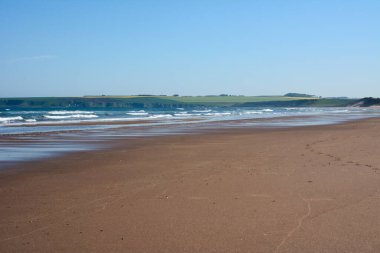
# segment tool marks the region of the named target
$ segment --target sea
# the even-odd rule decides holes
[[[299,108],[271,107],[255,108],[239,107],[194,107],[190,108],[164,108],[124,109],[115,108],[111,109],[90,109],[86,108],[66,109],[20,109],[8,108],[0,109],[0,169],[9,167],[17,163],[60,155],[65,153],[104,148],[110,140],[120,138],[141,138],[151,136],[155,136],[179,134],[193,134],[205,130],[209,131],[232,128],[264,128],[304,126],[334,124],[349,121],[376,117],[380,116],[380,108],[343,107],[331,108],[319,108],[311,107]]]

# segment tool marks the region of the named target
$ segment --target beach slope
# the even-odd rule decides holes
[[[15,168],[0,173],[0,252],[293,252],[380,252],[380,119],[368,120],[328,126],[299,127],[284,129],[235,129],[191,135],[184,135],[127,140],[119,140],[112,149],[100,151],[82,152],[61,157],[25,163]]]

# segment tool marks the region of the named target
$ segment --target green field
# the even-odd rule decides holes
[[[0,98],[0,108],[90,108],[162,108],[185,107],[216,106],[241,106],[258,107],[262,106],[279,107],[283,106],[287,107],[314,106],[327,107],[351,105],[357,101],[352,99],[325,99],[306,97],[269,96],[149,96],[95,96],[73,97],[58,97],[14,98]]]
[[[254,102],[281,101],[297,100],[304,99],[311,99],[309,98],[297,98],[293,97],[275,96],[187,96],[189,97],[186,96],[182,97],[170,97],[170,99],[181,102],[186,103],[241,103]]]
[[[144,98],[149,100],[150,99],[156,99],[169,100],[174,101],[179,103],[198,104],[221,104],[225,105],[230,104],[236,104],[254,102],[282,101],[298,100],[307,99],[316,99],[318,98],[302,97],[296,97],[274,96],[87,96],[84,98],[102,98],[125,99],[140,99]]]

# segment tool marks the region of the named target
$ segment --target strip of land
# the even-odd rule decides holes
[[[150,95],[130,96],[96,96],[74,97],[29,97],[19,98],[0,98],[0,109],[42,109],[46,108],[67,109],[83,109],[96,108],[100,109],[109,108],[133,108],[137,109],[150,108],[170,108],[185,107],[187,108],[217,106],[227,107],[231,106],[246,107],[340,107],[357,105],[358,106],[369,106],[380,101],[369,102],[357,99],[341,98],[320,98],[304,95],[307,97],[297,96],[232,96],[228,95],[212,96],[154,96]]]
[[[275,129],[241,129],[225,130],[200,134],[122,140],[114,141],[112,149],[100,151],[82,152],[61,157],[20,164],[15,168],[0,172],[0,252],[293,252],[380,252],[380,118],[337,125]]]

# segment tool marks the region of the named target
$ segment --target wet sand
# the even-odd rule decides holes
[[[380,252],[380,119],[372,119],[338,125],[271,129],[236,129],[198,134],[123,140],[114,141],[114,147],[108,150],[80,152],[61,157],[20,164],[17,168],[0,172],[0,252],[293,252]]]

